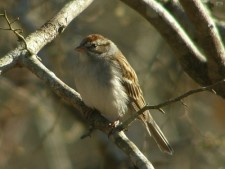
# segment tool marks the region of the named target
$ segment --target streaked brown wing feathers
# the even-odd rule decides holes
[[[137,111],[143,107],[144,105],[145,107],[145,101],[140,87],[138,81],[136,74],[125,58],[122,54],[119,54],[120,58],[119,59],[117,58],[118,65],[122,73],[123,78],[123,82],[122,82],[127,92],[127,93],[132,101],[131,104],[132,104],[134,109]],[[158,126],[153,119],[149,111],[146,111],[141,115],[138,117],[143,121],[150,136],[153,136],[158,145],[161,150],[171,154],[173,153],[173,149],[170,146],[166,138]]]
[[[140,87],[139,84],[137,76],[135,72],[128,62],[127,62],[126,58],[122,55],[120,55],[121,57],[117,60],[119,64],[120,68],[122,72],[123,79],[123,84],[126,89],[127,93],[131,99],[135,104],[138,109],[140,109],[145,105],[145,101],[143,97],[143,95]],[[136,111],[138,111],[137,109]]]

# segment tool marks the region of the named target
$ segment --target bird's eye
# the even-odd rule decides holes
[[[91,43],[90,48],[96,48],[98,46],[96,44],[92,44]]]

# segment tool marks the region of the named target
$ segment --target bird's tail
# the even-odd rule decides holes
[[[173,154],[173,150],[172,148],[169,144],[169,143],[164,135],[161,130],[153,119],[150,122],[146,121],[144,122],[148,131],[149,134],[153,137],[161,151],[165,152],[171,155]]]

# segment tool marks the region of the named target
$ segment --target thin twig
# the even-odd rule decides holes
[[[225,82],[225,79],[222,80],[207,86],[198,88],[196,89],[191,90],[175,98],[169,100],[163,103],[157,104],[159,105],[151,106],[146,106],[150,108],[148,109],[156,109],[167,106],[168,105],[175,102],[182,100],[182,99],[187,97],[193,94],[208,90],[212,90],[215,87]]]
[[[120,131],[128,127],[139,115],[143,114],[146,110],[155,109],[159,110],[163,107],[167,106],[173,103],[180,101],[184,102],[181,100],[193,94],[201,92],[208,90],[212,90],[215,87],[224,83],[225,81],[225,79],[224,79],[222,80],[210,85],[191,90],[177,97],[170,99],[169,100],[159,104],[155,105],[148,105],[148,104],[141,109],[136,113],[131,116],[126,120],[122,123],[117,126],[113,132],[118,131]]]
[[[25,47],[31,55],[33,54],[29,49],[26,41],[24,37],[23,36],[22,34],[21,36],[22,30],[23,29],[16,29],[11,25],[20,19],[18,18],[17,18],[12,21],[9,20],[6,10],[4,10],[4,14],[1,14],[2,17],[3,15],[6,20],[7,24],[8,24],[9,28],[0,28],[2,30],[11,30],[18,38],[20,40],[24,42]]]

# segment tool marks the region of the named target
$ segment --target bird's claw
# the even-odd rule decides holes
[[[121,131],[122,130],[124,130],[119,127],[120,125],[120,124],[119,120],[117,120],[111,123],[109,123],[110,130],[108,134],[108,138],[109,137],[115,133]]]

